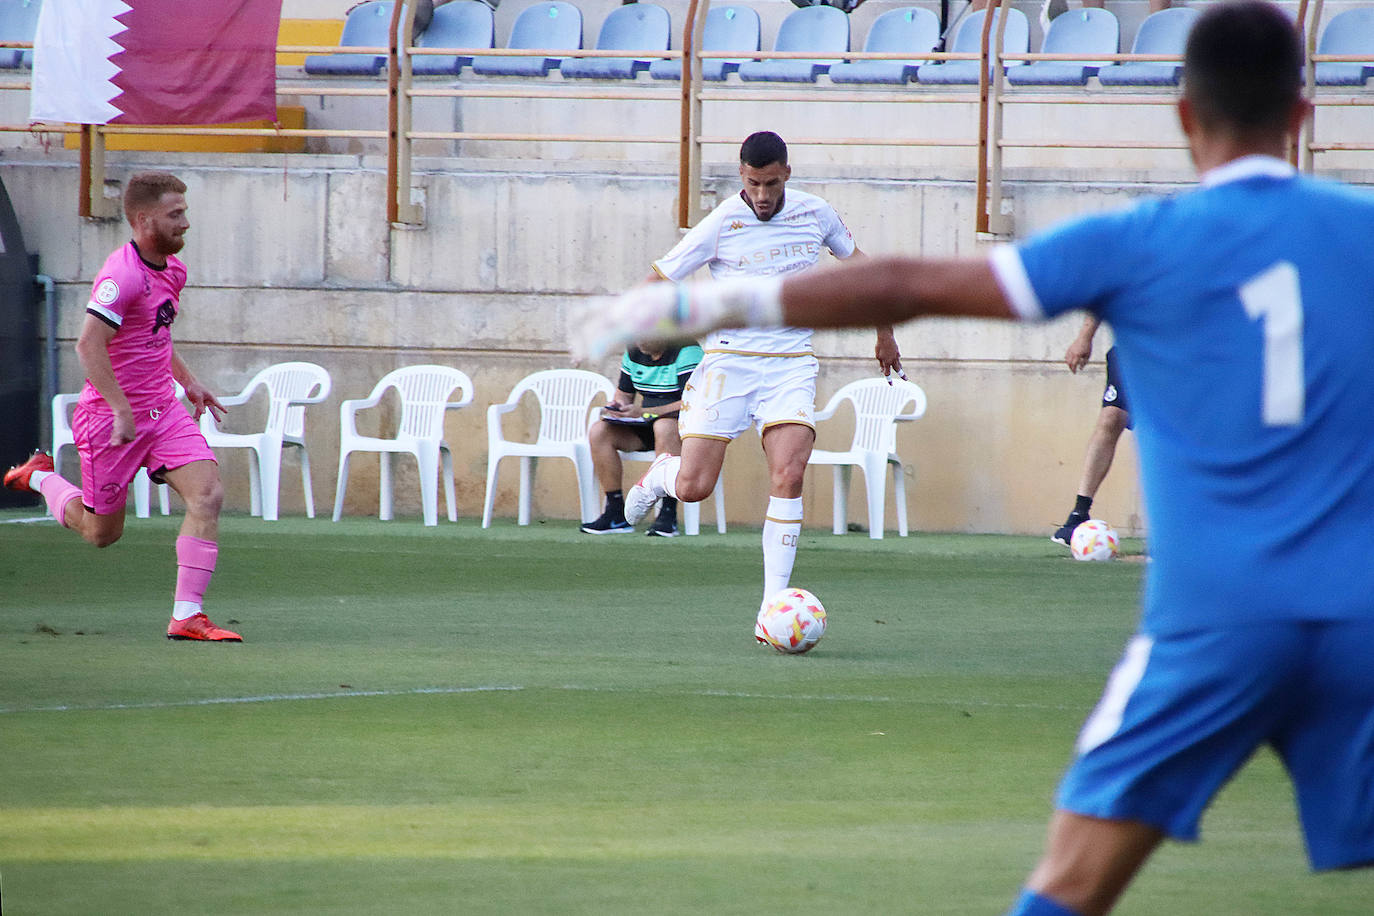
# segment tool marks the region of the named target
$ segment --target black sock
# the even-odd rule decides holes
[[[613,491],[606,491],[606,497],[605,512],[610,513],[617,518],[623,518],[624,504],[623,491],[618,489]]]
[[[1088,517],[1093,500],[1093,497],[1084,496],[1080,494],[1076,498],[1076,503],[1072,514],[1084,517]]]
[[[676,512],[678,501],[674,498],[666,496],[661,499],[658,518],[668,520],[676,521]]]

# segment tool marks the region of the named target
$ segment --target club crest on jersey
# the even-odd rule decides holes
[[[730,223],[728,229],[732,231],[743,229],[745,224],[739,220],[735,220]]]
[[[119,287],[115,280],[111,278],[106,278],[100,282],[97,286],[93,297],[96,302],[102,305],[109,305],[115,302],[119,295]]]
[[[147,349],[161,348],[168,345],[170,341],[170,328],[176,316],[176,310],[173,300],[168,299],[158,306],[151,335],[146,344]],[[159,336],[158,331],[165,327],[169,329],[169,335]]]

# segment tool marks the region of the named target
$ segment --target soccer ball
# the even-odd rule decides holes
[[[825,633],[827,623],[826,612],[819,600],[810,592],[797,588],[788,588],[777,593],[760,612],[757,619],[756,636],[779,652],[789,654],[803,654],[815,647]]]
[[[1097,519],[1091,519],[1078,525],[1074,530],[1070,540],[1070,548],[1074,559],[1082,561],[1104,561],[1113,559],[1118,555],[1119,539],[1117,533],[1104,521]]]

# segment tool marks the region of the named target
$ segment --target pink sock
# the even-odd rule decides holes
[[[81,497],[81,490],[57,474],[51,474],[42,480],[39,491],[43,496],[50,512],[53,516],[63,527],[67,526],[65,515],[66,509],[71,500]]]
[[[213,574],[217,557],[217,543],[199,538],[187,536],[179,536],[176,541],[176,551],[178,568],[174,598],[176,602],[189,602],[200,606]]]

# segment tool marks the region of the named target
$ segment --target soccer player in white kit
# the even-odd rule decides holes
[[[759,428],[769,469],[770,497],[763,526],[764,602],[789,585],[802,523],[802,490],[804,473],[815,439],[813,415],[818,364],[812,350],[810,328],[726,328],[703,339],[705,356],[686,386],[680,418],[681,456],[661,455],[626,497],[626,519],[633,525],[666,495],[689,503],[705,499],[714,489],[729,443],[752,424]],[[751,134],[742,145],[740,155],[741,192],[716,207],[653,266],[652,280],[682,281],[705,265],[713,278],[783,276],[811,269],[826,250],[844,260],[861,254],[837,212],[821,197],[785,187],[791,174],[785,142],[776,134],[768,131]],[[900,353],[890,326],[878,328],[875,356],[883,373],[901,372]]]

